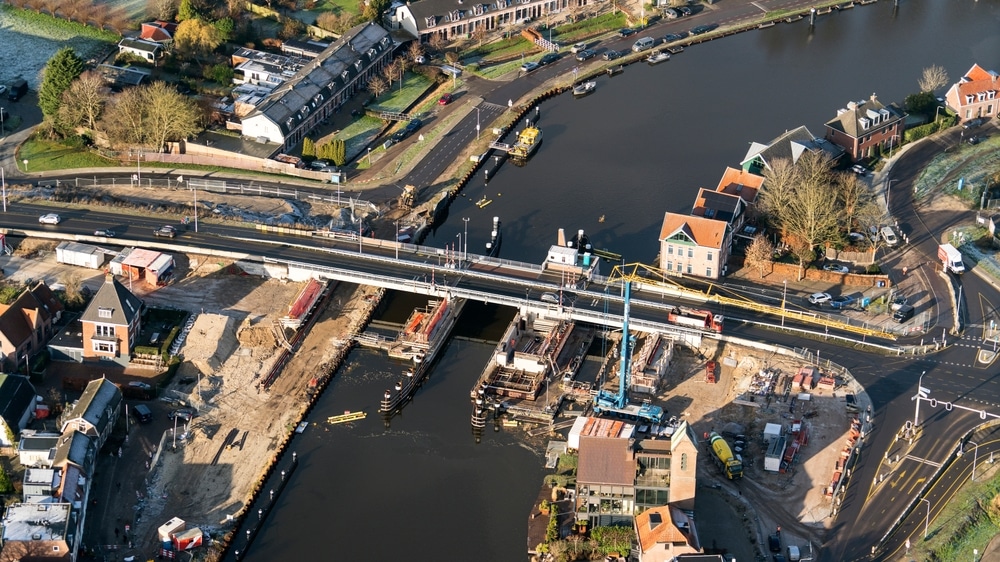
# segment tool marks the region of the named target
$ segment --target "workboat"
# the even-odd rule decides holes
[[[657,51],[650,55],[646,59],[649,64],[654,65],[666,61],[670,59],[670,54],[666,52],[662,51]]]
[[[573,87],[573,95],[578,97],[586,95],[590,93],[595,89],[597,84],[596,81],[591,80],[578,84]]]
[[[538,128],[534,126],[529,126],[518,134],[516,142],[510,149],[508,153],[511,158],[520,159],[524,160],[531,156],[535,152],[542,141],[542,131]]]
[[[684,51],[684,47],[680,45],[675,45],[677,46],[672,46],[667,48],[666,50],[671,54],[676,54],[680,53]]]

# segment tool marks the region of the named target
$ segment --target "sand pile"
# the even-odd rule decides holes
[[[275,347],[277,343],[274,326],[270,323],[261,322],[256,325],[251,325],[249,316],[241,325],[237,334],[237,338],[241,346],[249,348],[270,347]]]
[[[181,351],[181,355],[204,375],[211,375],[221,367],[237,347],[237,342],[233,335],[232,326],[234,322],[232,317],[220,314],[214,314],[202,313],[197,316]]]

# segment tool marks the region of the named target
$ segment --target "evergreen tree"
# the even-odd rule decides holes
[[[84,67],[84,61],[77,55],[72,47],[63,47],[48,61],[43,72],[43,80],[40,86],[38,95],[39,99],[39,106],[44,116],[50,119],[56,117],[61,103],[63,92],[68,90],[73,81],[82,74]]]
[[[346,161],[346,144],[344,140],[340,139],[335,139],[331,142],[332,148],[332,153],[330,159],[336,166],[342,166]]]
[[[177,22],[181,22],[192,19],[197,19],[199,15],[193,4],[193,0],[181,0],[177,11],[176,18]]]
[[[312,157],[316,157],[316,149],[314,141],[308,137],[303,138],[302,156],[306,158]]]

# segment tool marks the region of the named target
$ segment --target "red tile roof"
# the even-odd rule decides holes
[[[996,91],[1000,90],[1000,76],[984,69],[976,63],[966,74],[962,81],[957,84],[959,97],[958,102],[963,105],[967,105],[964,97],[970,95],[974,96],[981,92]],[[972,103],[978,103],[982,100],[976,100]]]
[[[699,549],[697,539],[691,535],[690,531],[686,532],[677,526],[680,524],[691,525],[690,519],[679,509],[667,505],[649,509],[636,516],[635,525],[642,552],[647,553],[658,544],[675,544],[679,543]]]
[[[746,203],[754,203],[758,192],[762,186],[764,181],[764,177],[738,168],[727,167],[727,168],[718,185],[716,191],[733,195],[739,195]]]
[[[727,223],[701,217],[667,212],[662,223],[659,240],[665,240],[681,230],[699,246],[717,249],[721,249],[724,243]]]

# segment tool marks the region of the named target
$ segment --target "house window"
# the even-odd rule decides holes
[[[115,334],[115,326],[111,325],[97,324],[95,327],[95,335],[103,337],[113,337]]]
[[[113,308],[99,307],[98,310],[98,316],[101,318],[111,318],[112,316]]]
[[[117,345],[113,342],[101,341],[92,341],[93,351],[97,353],[115,353]]]
[[[681,456],[681,470],[686,472],[687,468],[687,461],[688,461],[686,453],[682,453]]]
[[[694,256],[693,248],[688,248],[687,257],[689,258],[693,258]]]
[[[676,271],[681,272],[682,272],[683,268],[683,264],[680,262],[677,263]]]
[[[693,272],[693,267],[691,263],[688,263],[687,266],[687,272],[688,274],[692,274]]]
[[[706,270],[706,277],[712,277],[712,269],[711,267],[707,267]]]
[[[669,255],[673,255],[674,251],[674,249],[672,245],[668,245],[667,248],[667,254]]]
[[[666,263],[665,270],[667,271],[671,271],[673,268],[673,262],[671,261],[667,261]]]
[[[713,253],[711,252],[707,252],[707,261],[713,261]]]

